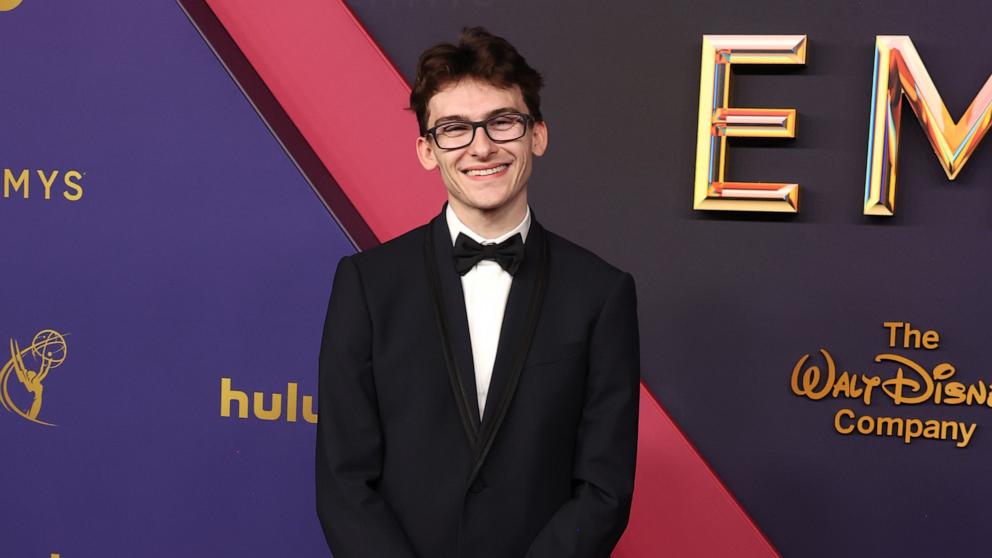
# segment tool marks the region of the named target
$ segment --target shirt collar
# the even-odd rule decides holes
[[[490,243],[499,243],[510,238],[517,233],[521,234],[523,242],[526,242],[527,237],[531,220],[531,216],[529,206],[523,220],[512,230],[494,239],[487,239],[477,234],[460,221],[453,210],[449,203],[445,211],[448,228],[453,245],[459,233],[463,233],[470,238],[481,244]]]

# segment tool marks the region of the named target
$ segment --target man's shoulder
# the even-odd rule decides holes
[[[549,230],[545,229],[549,244],[552,267],[557,267],[568,273],[580,273],[583,278],[583,282],[601,285],[613,285],[627,273],[602,258],[590,250]]]
[[[387,270],[391,269],[395,271],[397,266],[409,265],[414,262],[422,261],[424,236],[428,223],[381,244],[350,256],[351,261],[361,270],[370,271]]]

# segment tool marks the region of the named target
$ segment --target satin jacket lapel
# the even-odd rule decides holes
[[[468,422],[467,427],[477,436],[480,425],[478,402],[470,337],[461,280],[454,266],[450,235],[443,212],[430,223],[434,270],[442,309],[436,309],[443,314],[445,328],[439,332],[451,355],[449,366],[449,377],[461,413],[466,411],[468,416],[462,416],[463,422]],[[474,441],[471,435],[470,442]]]
[[[546,235],[542,227],[534,220],[533,215],[525,246],[525,254],[523,262],[513,279],[504,313],[490,387],[480,432],[476,467],[469,482],[473,481],[502,423],[513,397],[537,324],[547,282],[549,258]]]

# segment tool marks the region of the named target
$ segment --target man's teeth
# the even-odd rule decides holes
[[[504,164],[489,169],[475,170],[469,170],[465,173],[472,176],[482,176],[489,175],[501,172],[506,169],[508,165]]]

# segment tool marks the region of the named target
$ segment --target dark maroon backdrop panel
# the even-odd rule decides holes
[[[688,2],[410,1],[363,0],[348,3],[407,79],[412,79],[418,52],[438,40],[455,40],[462,26],[481,24],[510,39],[547,78],[542,108],[550,126],[550,151],[538,164],[531,185],[531,202],[541,222],[634,273],[639,293],[645,381],[784,556],[974,556],[983,553],[985,506],[992,492],[982,480],[992,453],[989,408],[939,405],[896,406],[877,395],[869,406],[857,401],[810,401],[791,394],[788,377],[800,356],[827,347],[842,369],[892,377],[896,368],[873,363],[876,354],[892,351],[931,367],[942,361],[955,364],[961,382],[988,381],[989,297],[985,295],[986,251],[992,215],[992,149],[981,145],[955,182],[948,182],[914,116],[904,110],[897,214],[887,220],[862,215],[875,35],[898,33],[911,36],[952,115],[959,117],[992,71],[991,46],[983,2],[733,2],[708,0]],[[798,68],[755,67],[734,71],[733,105],[799,109],[796,140],[731,143],[728,176],[735,180],[795,181],[801,183],[801,212],[793,216],[693,212],[692,193],[702,34],[808,34],[808,64]],[[958,449],[952,441],[917,440],[908,445],[896,437],[837,434],[833,425],[835,411],[849,407],[859,416],[955,420],[979,425],[968,447]],[[890,349],[884,321],[906,321],[941,333],[941,347],[934,351]]]

